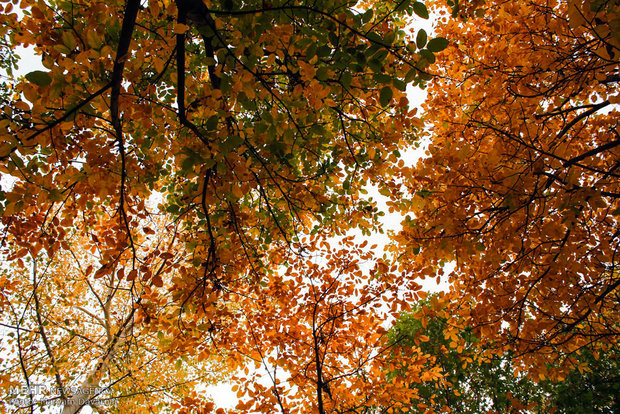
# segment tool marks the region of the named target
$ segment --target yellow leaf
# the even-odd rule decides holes
[[[6,157],[7,156],[14,151],[14,146],[10,144],[6,143],[1,145],[0,146],[0,158]]]
[[[102,44],[101,40],[97,34],[94,30],[89,30],[86,35],[86,39],[88,46],[89,46],[94,49],[98,49],[100,48]]]
[[[570,1],[568,9],[569,24],[573,29],[586,23],[582,13],[579,9],[577,5],[574,1]]]
[[[235,185],[235,186],[232,187],[232,192],[235,197],[239,199],[243,198],[244,194],[241,188],[240,187]]]
[[[183,34],[188,31],[190,27],[188,25],[180,23],[176,23],[178,24],[175,24],[173,31],[176,34]]]

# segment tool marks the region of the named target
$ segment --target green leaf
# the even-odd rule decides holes
[[[48,72],[41,71],[37,70],[29,73],[25,75],[26,79],[30,82],[35,84],[39,86],[47,86],[51,83],[52,79],[48,73]]]
[[[329,40],[332,45],[334,46],[338,46],[339,42],[339,39],[337,34],[335,33],[337,32],[330,32],[328,35]]]
[[[374,32],[370,32],[366,34],[367,38],[372,42],[376,44],[383,44],[383,39],[381,36]]]
[[[244,142],[242,138],[240,136],[234,135],[230,135],[227,140],[221,144],[222,151],[225,153],[229,153],[240,146]]]
[[[369,47],[367,48],[363,52],[367,59],[369,59],[378,51],[382,48],[382,46],[378,44],[374,43]]]
[[[324,45],[325,46],[320,46],[317,50],[316,54],[320,57],[326,57],[330,55],[332,51],[331,47]]]
[[[418,73],[418,69],[414,68],[411,68],[407,73],[405,77],[405,82],[408,83],[412,82],[416,77],[416,76]]]
[[[422,29],[420,30],[419,30],[416,36],[416,44],[419,49],[421,49],[426,45],[427,39],[427,32],[426,34],[425,30]]]
[[[377,73],[381,73],[382,71],[383,66],[381,62],[375,59],[371,59],[367,64],[373,71],[373,72]]]
[[[21,169],[25,168],[25,166],[23,160],[18,156],[14,154],[10,154],[9,156],[10,158],[17,167]]]
[[[406,89],[406,82],[399,79],[393,79],[393,85],[398,89],[402,91],[405,91]]]
[[[426,7],[423,3],[419,2],[415,2],[413,5],[413,9],[415,13],[415,14],[424,19],[428,19],[429,15],[428,11]]]
[[[76,48],[77,44],[75,37],[68,31],[64,31],[61,36],[63,43],[69,50],[73,50]]]
[[[305,51],[306,57],[308,60],[315,56],[317,52],[317,44],[315,43],[311,43]]]
[[[430,51],[426,49],[419,52],[423,59],[424,59],[431,64],[435,62],[435,58],[434,54]]]
[[[429,41],[427,45],[427,49],[432,52],[435,53],[440,52],[445,49],[448,45],[449,43],[447,39],[441,37],[437,37]]]
[[[64,199],[63,195],[59,190],[55,189],[52,189],[48,190],[48,197],[50,201],[58,202],[63,200]]]
[[[344,87],[347,88],[350,86],[352,79],[352,75],[348,72],[346,72],[342,74],[341,78],[341,82]]]
[[[217,164],[215,160],[211,158],[204,160],[204,166],[209,169],[214,167]]]
[[[428,73],[423,72],[421,73],[420,74],[420,79],[424,81],[427,81],[432,79],[433,77],[432,75]]]
[[[325,81],[328,77],[328,68],[325,66],[321,66],[316,72],[316,77],[318,80]]]
[[[426,189],[423,189],[416,192],[416,195],[422,198],[425,198],[432,195],[433,193],[430,191]]]
[[[72,51],[63,44],[57,44],[53,46],[54,49],[60,53],[64,54],[65,55],[69,55],[71,52]]]
[[[395,11],[402,11],[406,9],[410,4],[410,0],[403,0],[396,6]]]
[[[368,9],[362,16],[362,21],[363,23],[367,23],[372,19],[373,15],[373,11],[372,9]]]
[[[390,102],[393,96],[393,92],[391,87],[390,86],[386,86],[380,90],[380,104],[383,106],[387,106]]]
[[[209,130],[211,131],[216,129],[218,124],[219,117],[217,115],[213,115],[207,120],[206,125],[207,130]]]
[[[597,12],[602,11],[605,7],[607,3],[607,0],[594,0],[590,2],[590,10],[593,12]]]
[[[372,77],[379,83],[386,84],[391,82],[392,80],[392,78],[388,75],[381,73],[377,73]]]
[[[185,174],[193,170],[193,166],[198,162],[197,158],[192,154],[183,160],[181,167],[181,171]]]

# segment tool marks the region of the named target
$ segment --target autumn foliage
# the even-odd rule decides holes
[[[229,328],[230,341],[235,341],[234,350],[245,357],[246,371],[234,376],[242,407],[258,412],[274,410],[285,413],[319,412],[332,413],[363,412],[373,407],[385,411],[420,403],[415,384],[441,378],[440,369],[427,369],[426,364],[430,358],[418,346],[396,359],[392,352],[392,345],[387,336],[389,322],[410,308],[420,288],[408,275],[396,273],[396,266],[373,257],[375,246],[354,243],[353,237],[342,238],[336,249],[325,242],[325,234],[301,239],[304,255],[291,257],[287,271],[276,272],[263,279],[267,289],[256,290],[239,302],[239,310]],[[407,366],[407,372],[386,382],[387,370]],[[263,380],[251,382],[257,371],[262,372]],[[251,374],[248,367],[256,369]]]
[[[416,27],[417,19],[430,17],[423,1],[282,1],[138,0],[91,2],[80,0],[0,1],[0,123],[1,319],[0,387],[9,394],[0,409],[30,412],[60,405],[65,413],[77,413],[85,406],[104,412],[223,412],[203,389],[221,379],[233,384],[240,401],[235,412],[393,413],[413,407],[431,413],[446,405],[428,389],[450,385],[449,372],[420,336],[405,344],[387,334],[391,324],[425,295],[419,281],[443,276],[445,264],[455,262],[450,288],[424,318],[442,317],[443,340],[459,363],[482,365],[498,355],[513,354],[515,371],[527,367],[535,379],[589,369],[576,355],[583,350],[597,356],[618,341],[619,150],[618,95],[620,44],[620,5],[615,1],[470,1],[428,4],[439,16],[436,37]],[[390,198],[389,207],[407,216],[386,254],[351,236],[350,230],[367,237],[380,230],[383,213],[368,192],[373,186]],[[422,117],[408,102],[406,87],[428,85],[429,96]],[[427,156],[414,166],[401,156],[426,136],[430,143]],[[35,52],[44,68],[17,71],[21,46]],[[480,345],[465,344],[463,330],[470,328]],[[52,386],[43,394],[34,386],[41,382]]]
[[[404,269],[433,277],[444,262],[455,261],[457,267],[451,277],[456,309],[491,342],[513,348],[532,370],[544,375],[546,361],[560,360],[593,343],[603,348],[618,341],[618,265],[620,196],[618,114],[618,75],[620,54],[619,5],[613,1],[556,2],[540,1],[452,3],[453,18],[445,19],[437,30],[453,42],[437,62],[437,76],[429,85],[429,98],[424,105],[431,135],[428,157],[400,178],[412,213],[398,238]]]
[[[101,274],[114,272],[121,257],[133,256],[128,274],[138,271],[140,280],[151,280],[155,270],[138,262],[139,240],[150,235],[143,223],[154,211],[182,224],[181,238],[191,255],[195,270],[174,281],[183,301],[199,300],[194,292],[246,281],[242,276],[270,263],[269,249],[282,243],[290,245],[297,232],[317,224],[338,233],[356,225],[368,231],[376,227],[378,211],[370,201],[359,199],[360,188],[371,178],[388,174],[396,165],[398,149],[411,144],[421,123],[407,107],[405,83],[420,79],[421,70],[429,63],[412,52],[404,25],[414,6],[410,2],[378,4],[375,10],[355,14],[348,3],[304,4],[254,4],[213,6],[197,1],[184,0],[176,3],[154,2],[143,8],[138,1],[96,3],[21,3],[23,18],[18,19],[11,3],[5,5],[7,46],[32,45],[47,69],[33,71],[10,86],[2,121],[1,168],[13,187],[3,193],[2,209],[7,234],[20,236],[11,240],[33,254],[44,251],[49,255],[63,246],[65,235],[85,216],[87,226],[99,216],[113,217],[117,221],[114,237],[100,238],[107,245],[99,267]]]
[[[193,390],[192,371],[220,365],[233,372],[239,357],[228,345],[249,341],[248,332],[231,324],[243,314],[267,334],[274,327],[261,325],[281,303],[272,298],[281,269],[303,264],[288,256],[305,255],[299,244],[302,236],[317,232],[340,236],[353,227],[367,234],[378,228],[380,213],[371,198],[361,196],[365,185],[397,171],[399,150],[412,145],[422,124],[408,106],[406,84],[422,82],[434,53],[446,47],[443,38],[427,47],[413,48],[408,21],[429,15],[423,2],[383,1],[356,4],[342,1],[299,2],[208,2],[198,1],[103,1],[1,2],[0,58],[7,77],[1,88],[0,155],[3,184],[0,200],[6,273],[2,280],[3,324],[14,334],[9,344],[14,357],[6,362],[3,386],[41,381],[57,383],[57,392],[45,397],[63,403],[66,412],[78,412],[84,404],[96,409],[97,398],[81,398],[85,387],[102,386],[113,409],[123,413],[125,403],[149,410],[159,383],[168,383],[169,395],[155,397],[160,410],[209,411],[214,405],[202,405]],[[30,47],[41,59],[43,68],[15,75],[16,47]],[[308,324],[307,305],[290,315],[290,324]],[[312,378],[319,390],[337,374],[326,370]],[[366,319],[347,325],[346,335],[358,335]],[[269,300],[268,307],[259,311],[245,299]],[[380,280],[391,277],[368,272],[364,278]],[[29,389],[30,400],[20,409],[31,410],[36,404]],[[85,384],[77,392],[61,391],[74,384]],[[301,285],[289,299],[300,303]],[[332,294],[325,281],[317,281],[326,294]],[[377,362],[372,368],[359,368],[378,376]],[[373,335],[365,353],[381,339]],[[159,365],[173,370],[157,375]],[[321,309],[320,319],[334,311]],[[198,384],[213,382],[207,375]]]

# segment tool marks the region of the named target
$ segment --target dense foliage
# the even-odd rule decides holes
[[[402,256],[403,268],[412,273],[433,276],[444,261],[455,261],[456,267],[452,277],[456,308],[483,337],[513,349],[536,374],[545,375],[545,365],[540,358],[560,360],[593,343],[604,348],[619,341],[619,263],[620,163],[618,95],[620,52],[620,8],[616,1],[525,1],[455,2],[452,17],[438,27],[439,33],[451,39],[451,46],[438,58],[436,78],[430,83],[425,120],[432,124],[429,157],[399,177],[398,183],[406,200],[398,203],[412,213],[398,238],[397,253]]]
[[[1,3],[2,69],[10,68],[16,47],[32,47],[46,69],[29,71],[19,78],[7,69],[0,121],[2,248],[7,267],[0,281],[2,324],[11,334],[2,348],[10,355],[2,362],[3,388],[24,385],[24,403],[17,408],[7,399],[4,406],[26,411],[58,402],[66,413],[79,412],[84,405],[119,412],[131,410],[210,411],[214,406],[195,392],[214,380],[209,370],[234,373],[256,356],[243,351],[249,340],[246,324],[253,322],[261,335],[275,335],[274,326],[260,326],[285,304],[274,294],[285,285],[283,270],[314,251],[326,253],[315,241],[303,241],[311,234],[343,235],[348,229],[359,228],[366,234],[378,228],[380,213],[371,199],[361,196],[368,182],[384,181],[398,168],[399,150],[411,146],[422,123],[408,106],[405,87],[428,79],[425,69],[447,42],[439,38],[417,48],[410,42],[415,32],[405,26],[415,18],[428,18],[427,8],[420,1],[376,1],[358,4],[344,1],[208,2],[197,1],[27,1]],[[324,323],[305,326],[322,318],[346,319],[347,328],[340,342],[362,334],[364,321],[386,318],[366,305],[367,296],[345,298],[353,284],[334,292],[335,285],[311,280],[288,292],[301,313],[311,305],[300,298],[315,281],[325,293],[311,299],[318,305],[345,309],[340,316],[290,314],[289,326],[323,335]],[[304,410],[314,403],[322,413],[334,404],[323,397],[323,387],[365,382],[362,372],[375,385],[378,360],[356,361],[354,356],[372,354],[381,336],[380,330],[360,355],[351,350],[351,374],[343,376],[327,366],[331,348],[315,345],[313,374],[301,375],[315,387],[309,395],[302,382],[293,384],[303,392],[291,410]],[[372,302],[396,287],[389,263],[380,262],[375,270],[344,279],[351,283],[378,283]],[[55,384],[47,394],[31,390],[33,383]],[[286,369],[306,372],[312,362],[302,360]],[[343,269],[339,260],[328,258],[330,270]],[[264,339],[264,346],[291,347],[289,343],[275,344]],[[398,312],[408,302],[399,300],[391,312]],[[403,281],[414,291],[420,288],[410,280]],[[255,301],[272,303],[255,310]]]
[[[405,354],[417,349],[430,357],[424,370],[439,370],[437,380],[412,384],[421,396],[420,401],[400,412],[426,413],[430,411],[440,413],[554,413],[558,414],[579,413],[616,413],[619,408],[618,391],[620,384],[618,353],[617,346],[602,354],[586,347],[575,358],[575,365],[571,366],[565,379],[559,382],[548,380],[537,381],[524,374],[515,374],[515,363],[519,363],[511,351],[484,357],[480,347],[487,347],[470,327],[465,326],[456,334],[446,335],[448,325],[461,325],[449,311],[448,303],[436,294],[427,300],[420,301],[412,312],[401,316],[389,332],[393,355]],[[388,376],[402,376],[407,370],[406,366],[399,371],[392,371]]]
[[[63,411],[136,412],[223,413],[203,389],[222,380],[232,383],[240,401],[235,412],[330,413],[369,413],[511,410],[580,409],[578,401],[602,412],[616,407],[619,304],[620,137],[618,133],[620,34],[620,3],[615,0],[547,0],[431,2],[438,38],[415,26],[430,15],[424,2],[413,0],[330,0],[168,1],[0,0],[0,218],[1,222],[0,321],[3,336],[0,357],[1,410],[11,412]],[[370,187],[390,198],[387,209],[407,215],[386,254],[349,236],[352,230],[366,238],[382,230],[380,205],[367,193]],[[447,262],[454,262],[450,289],[389,331],[389,326],[426,296],[419,281],[442,276]],[[410,107],[405,88],[429,86],[423,114]],[[16,68],[20,48],[30,48],[41,60],[43,70]],[[426,157],[414,166],[402,159],[404,151],[420,144],[425,137],[430,143]]]

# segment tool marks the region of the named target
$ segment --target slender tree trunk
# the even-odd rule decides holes
[[[88,374],[86,378],[74,393],[67,393],[67,399],[63,408],[62,414],[76,414],[85,406],[90,405],[97,400],[97,390],[102,376],[124,340],[129,334],[133,326],[133,317],[134,311],[132,311],[125,320],[113,338],[107,350],[98,362]]]

